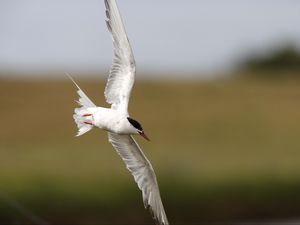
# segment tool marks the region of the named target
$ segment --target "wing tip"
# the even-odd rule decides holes
[[[148,205],[148,209],[150,213],[151,216],[155,222],[156,225],[169,225],[169,223],[166,217],[167,216],[161,215],[155,215],[154,211],[153,210],[150,205]]]

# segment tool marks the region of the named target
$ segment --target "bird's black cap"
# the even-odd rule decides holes
[[[128,121],[132,124],[133,128],[134,126],[137,130],[142,131],[143,131],[143,129],[140,123],[137,121],[129,117],[127,117]]]

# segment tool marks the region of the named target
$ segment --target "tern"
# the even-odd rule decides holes
[[[106,22],[108,29],[112,36],[114,52],[113,63],[108,78],[104,93],[106,100],[111,106],[110,108],[98,107],[92,102],[73,79],[67,74],[77,87],[77,92],[79,96],[78,102],[81,107],[75,109],[74,119],[78,127],[78,136],[82,135],[89,131],[94,127],[102,129],[108,132],[108,138],[113,147],[122,158],[127,168],[133,176],[135,181],[142,192],[144,206],[149,209],[155,221],[160,225],[169,225],[163,206],[155,173],[152,166],[133,137],[133,135],[139,135],[149,141],[149,139],[146,135],[142,126],[138,121],[130,117],[128,111],[128,104],[135,77],[136,65],[131,46],[127,36],[125,28],[117,5],[116,0],[105,0],[106,14]]]

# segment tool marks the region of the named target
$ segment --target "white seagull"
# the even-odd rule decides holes
[[[109,141],[126,164],[127,169],[131,172],[139,188],[142,192],[143,200],[145,208],[149,208],[152,215],[156,222],[160,225],[169,225],[163,206],[160,195],[157,179],[151,164],[142,151],[132,136],[132,135],[139,134],[147,140],[149,140],[144,131],[140,123],[129,116],[128,109],[128,104],[135,77],[135,62],[133,54],[117,4],[115,0],[105,0],[106,12],[107,19],[106,21],[108,29],[112,35],[114,51],[113,63],[110,72],[104,93],[107,102],[111,104],[111,108],[98,107],[92,102],[71,77],[70,77],[78,89],[79,100],[78,102],[81,107],[75,109],[74,119],[79,129],[77,136],[83,135],[95,126],[108,132]]]

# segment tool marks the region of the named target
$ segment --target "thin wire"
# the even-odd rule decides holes
[[[0,192],[0,199],[12,208],[19,212],[22,215],[32,222],[33,224],[40,225],[50,225],[50,223],[38,216],[30,210],[19,203],[19,202],[12,198],[7,194],[3,192]]]

